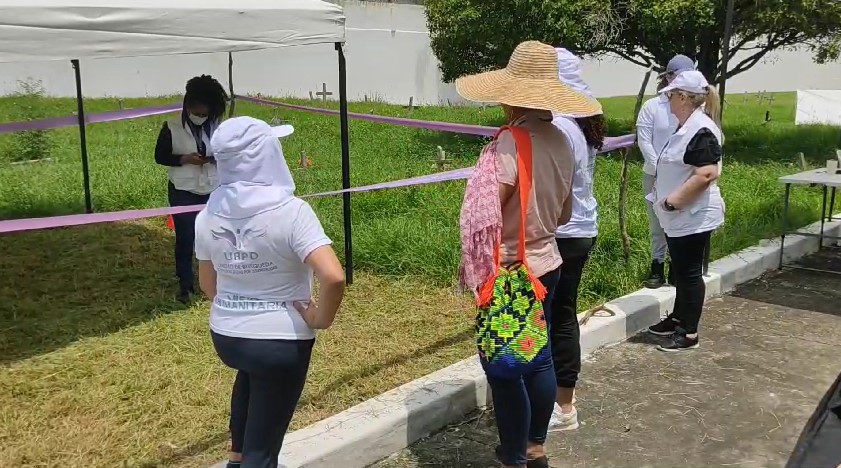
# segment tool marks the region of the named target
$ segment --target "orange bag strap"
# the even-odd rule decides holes
[[[502,126],[496,135],[497,138],[503,131],[510,131],[515,141],[517,162],[518,166],[518,187],[520,202],[521,214],[519,232],[517,259],[528,267],[526,256],[525,243],[525,235],[527,214],[532,186],[533,176],[532,149],[532,143],[531,138],[527,130],[521,127],[507,126]],[[499,255],[497,252],[497,263],[499,267]]]

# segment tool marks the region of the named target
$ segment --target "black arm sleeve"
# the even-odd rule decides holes
[[[697,167],[718,164],[722,157],[722,149],[713,133],[708,128],[701,128],[690,141],[684,155],[684,164],[691,165]]]
[[[181,166],[180,155],[173,155],[172,133],[165,122],[158,137],[155,149],[155,160],[158,164],[166,166]]]

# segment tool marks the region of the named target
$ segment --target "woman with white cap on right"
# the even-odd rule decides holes
[[[671,135],[675,132],[678,124],[676,118],[670,111],[668,101],[663,95],[658,95],[645,102],[638,115],[636,125],[638,146],[644,158],[643,193],[648,195],[654,184],[654,177],[657,158]],[[646,202],[649,221],[650,243],[652,260],[650,273],[644,284],[647,288],[656,289],[662,287],[666,282],[665,266],[667,253],[667,245],[666,238],[651,204]],[[668,63],[663,73],[659,76],[658,91],[666,86],[683,72],[695,69],[694,61],[685,55],[676,55]]]
[[[668,99],[670,110],[678,120],[678,129],[668,140],[657,160],[654,190],[646,197],[652,203],[658,219],[665,233],[674,271],[676,298],[672,313],[659,323],[649,328],[651,334],[671,337],[669,343],[659,346],[660,351],[675,352],[697,348],[699,343],[698,329],[705,298],[705,284],[703,278],[704,253],[713,231],[723,224],[725,207],[717,182],[721,174],[723,134],[720,129],[720,106],[718,94],[699,71],[686,71],[677,76],[669,85],[659,92]]]

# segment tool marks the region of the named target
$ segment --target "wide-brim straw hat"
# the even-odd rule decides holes
[[[499,70],[463,77],[456,80],[457,92],[464,98],[475,102],[504,104],[509,106],[551,111],[568,115],[594,115],[602,112],[601,105],[596,101],[574,90],[560,81],[557,54],[554,47],[537,41],[527,41],[518,45],[512,54],[507,67]]]

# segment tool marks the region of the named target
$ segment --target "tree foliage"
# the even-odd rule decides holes
[[[517,43],[532,39],[566,47],[579,55],[590,56],[613,53],[644,67],[662,66],[675,54],[682,53],[698,60],[700,70],[714,83],[722,78],[722,39],[724,35],[727,0],[426,0],[427,16],[433,49],[440,62],[444,78],[449,81],[461,75],[504,66]],[[735,0],[733,28],[727,78],[746,71],[761,61],[768,53],[778,49],[804,47],[812,52],[816,62],[838,59],[841,27],[841,2],[833,0]]]

